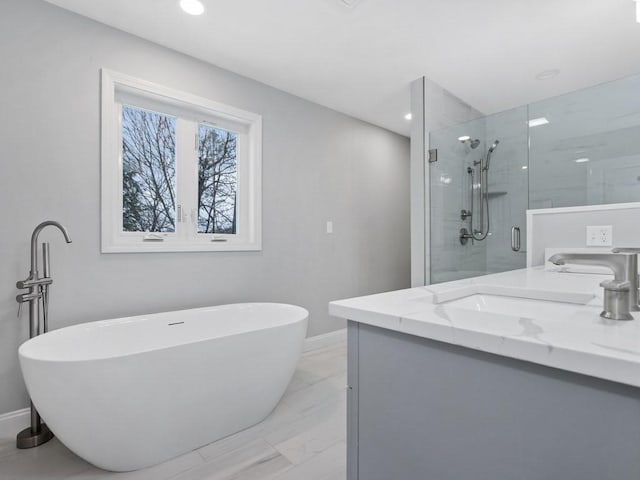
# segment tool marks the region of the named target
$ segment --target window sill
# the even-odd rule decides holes
[[[102,253],[145,253],[168,252],[205,252],[228,251],[258,251],[263,250],[259,242],[248,243],[250,242],[214,241],[206,242],[191,242],[187,243],[171,242],[148,242],[122,243],[106,245],[102,245]]]

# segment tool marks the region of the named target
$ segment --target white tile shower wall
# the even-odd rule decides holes
[[[544,265],[545,258],[544,254],[545,248],[565,247],[578,248],[586,248],[586,226],[591,225],[613,225],[613,240],[614,246],[625,247],[640,247],[640,202],[635,203],[561,208],[532,210],[527,211],[527,221],[529,229],[527,260],[527,266],[535,266]],[[593,247],[595,252],[602,247]]]
[[[524,267],[526,251],[526,219],[525,212],[528,206],[528,167],[528,163],[527,140],[527,107],[517,108],[486,117],[486,143],[488,147],[496,140],[501,141],[492,156],[489,173],[489,190],[492,194],[489,199],[491,220],[491,233],[486,242],[486,272],[490,273],[506,271]],[[521,250],[515,253],[511,247],[511,227],[519,227],[521,231]]]
[[[640,157],[638,143],[640,132],[640,97],[636,94],[640,88],[640,76],[634,76],[533,103],[529,107],[529,118],[546,117],[550,124],[530,129],[530,181],[531,208],[545,208],[628,202],[637,200],[640,187]]]
[[[329,317],[326,306],[329,300],[408,287],[410,266],[409,243],[409,143],[406,138],[61,9],[40,0],[0,1],[0,22],[2,167],[0,195],[0,217],[5,221],[0,248],[0,414],[29,405],[18,364],[17,348],[28,337],[26,315],[16,320],[15,283],[27,275],[29,234],[44,219],[56,219],[68,227],[74,242],[66,246],[57,232],[43,232],[40,239],[51,243],[54,282],[50,308],[52,329],[92,320],[210,305],[247,301],[277,301],[302,305],[310,310],[309,336],[344,327],[343,321]],[[102,66],[261,114],[263,118],[263,251],[100,255],[100,140],[99,136],[100,70]],[[334,221],[334,234],[325,234],[326,219]]]

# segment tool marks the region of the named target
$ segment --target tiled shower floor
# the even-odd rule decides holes
[[[346,344],[341,342],[335,345],[303,354],[291,383],[282,401],[270,416],[258,425],[179,457],[150,468],[133,472],[116,474],[103,471],[92,466],[73,454],[56,439],[40,447],[29,450],[16,450],[14,437],[0,437],[0,480],[83,480],[87,479],[150,480],[345,480],[346,444]]]

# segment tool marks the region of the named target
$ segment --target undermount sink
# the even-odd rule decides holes
[[[442,305],[450,306],[472,311],[505,315],[513,315],[521,317],[545,317],[563,315],[569,315],[575,313],[577,309],[584,306],[584,304],[570,303],[563,302],[517,297],[487,294],[475,294],[448,301],[442,303]]]

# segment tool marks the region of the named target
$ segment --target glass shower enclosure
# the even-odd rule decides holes
[[[510,110],[429,132],[429,150],[438,150],[429,163],[430,283],[436,283],[526,267],[526,209],[563,207],[640,201],[640,74],[533,103]]]
[[[525,267],[526,260],[526,228],[525,213],[528,206],[528,146],[527,106],[514,109],[429,133],[430,149],[437,149],[437,160],[430,164],[430,206],[431,284]]]

